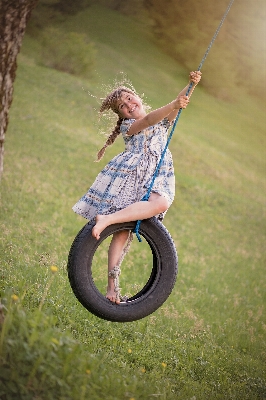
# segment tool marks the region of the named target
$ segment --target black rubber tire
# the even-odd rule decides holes
[[[151,266],[151,274],[147,282],[139,292],[125,302],[118,304],[112,303],[101,294],[95,285],[92,275],[91,267],[95,252],[100,244],[109,236],[116,232],[123,230],[133,230],[136,223],[132,222],[110,225],[101,233],[101,237],[98,241],[92,237],[91,233],[94,223],[89,223],[84,226],[75,238],[70,250],[68,260],[68,275],[71,287],[75,295],[81,304],[88,310],[95,315],[103,319],[115,322],[128,322],[137,320],[146,317],[155,311],[164,303],[171,293],[175,283],[178,269],[178,257],[174,243],[169,233],[162,223],[154,217],[153,218],[141,221],[139,232],[147,241],[153,254],[153,266]]]

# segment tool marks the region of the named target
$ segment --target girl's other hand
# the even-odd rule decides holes
[[[174,102],[175,104],[175,109],[186,108],[189,102],[189,97],[185,95],[181,95],[183,96],[178,96]]]
[[[192,71],[191,73],[190,71],[189,80],[189,81],[194,83],[195,85],[199,83],[200,82],[202,73],[199,71]]]

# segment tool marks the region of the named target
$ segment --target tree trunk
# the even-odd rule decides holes
[[[17,65],[16,60],[21,47],[22,40],[25,32],[27,22],[31,12],[39,0],[0,0],[0,179],[3,172],[4,144],[6,129],[7,131],[9,110],[12,102],[13,94],[13,85],[15,78]]]

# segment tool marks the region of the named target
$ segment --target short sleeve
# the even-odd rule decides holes
[[[121,126],[120,127],[120,131],[122,134],[123,135],[127,135],[128,132],[133,123],[134,121],[135,123],[135,119],[124,119],[122,122]]]
[[[169,129],[169,127],[173,125],[173,121],[169,122],[169,121],[168,117],[165,117],[161,122],[163,126],[167,129]]]

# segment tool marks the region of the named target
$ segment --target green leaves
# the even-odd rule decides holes
[[[92,42],[90,42],[86,34],[83,34],[75,32],[65,32],[58,28],[52,27],[48,27],[41,33],[40,40],[42,46],[41,57],[41,63],[46,66],[57,69],[57,70],[84,77],[89,77],[94,66],[95,60],[95,53],[96,51]]]

